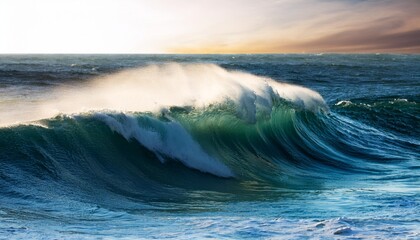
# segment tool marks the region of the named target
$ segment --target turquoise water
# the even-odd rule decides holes
[[[294,239],[317,238],[363,239],[367,238],[390,239],[418,239],[420,235],[420,161],[419,55],[325,55],[1,55],[0,61],[0,235],[6,238],[161,238]]]

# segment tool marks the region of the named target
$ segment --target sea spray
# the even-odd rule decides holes
[[[228,100],[233,101],[237,104],[238,114],[250,122],[255,122],[255,115],[258,108],[265,111],[270,112],[275,99],[284,99],[302,107],[314,111],[325,110],[327,107],[322,97],[316,92],[306,88],[284,83],[280,83],[268,78],[237,71],[229,71],[213,64],[183,64],[171,63],[160,65],[150,65],[146,67],[126,70],[99,77],[72,87],[60,87],[41,97],[39,101],[21,105],[15,109],[8,109],[7,115],[0,120],[0,125],[7,125],[49,118],[61,113],[68,114],[92,111],[110,110],[125,112],[154,112],[174,106],[190,106],[200,108],[205,108],[211,104],[224,102]]]

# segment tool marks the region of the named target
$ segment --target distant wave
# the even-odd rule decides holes
[[[358,120],[367,124],[373,125],[377,128],[381,128],[389,132],[397,134],[402,134],[414,137],[414,140],[420,134],[420,130],[417,126],[420,121],[420,112],[418,102],[420,99],[420,95],[418,96],[411,96],[409,99],[405,98],[398,98],[393,96],[389,96],[376,98],[366,98],[346,100],[339,101],[334,104],[333,108],[336,112],[349,117],[358,119]]]

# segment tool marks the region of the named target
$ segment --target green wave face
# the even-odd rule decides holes
[[[257,111],[255,122],[243,118],[236,105],[230,102],[210,106],[205,109],[195,109],[191,107],[173,107],[158,114],[137,113],[95,112],[69,116],[64,115],[30,124],[0,129],[0,158],[5,160],[1,163],[10,165],[13,173],[2,173],[6,181],[40,181],[45,178],[55,182],[62,182],[87,192],[92,188],[142,200],[161,199],[179,197],[189,190],[209,190],[219,192],[244,194],[266,189],[318,189],[332,186],[338,182],[378,175],[385,172],[386,168],[379,168],[378,164],[404,160],[411,145],[402,139],[397,141],[399,145],[395,146],[396,141],[367,126],[330,112],[313,112],[286,101],[277,101],[271,111]],[[385,150],[391,148],[399,154],[385,155]]]

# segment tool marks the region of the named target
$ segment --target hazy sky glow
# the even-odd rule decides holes
[[[0,53],[278,53],[327,52],[387,52],[420,53],[420,1],[414,0],[388,1],[374,1],[352,0],[342,1],[324,0],[180,0],[92,0],[0,0]]]

